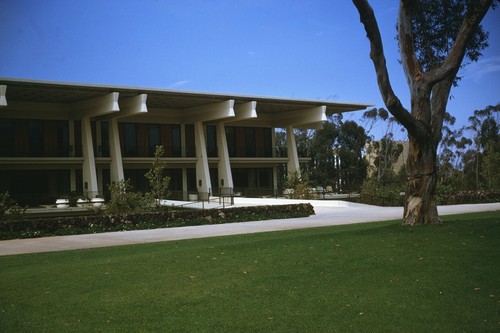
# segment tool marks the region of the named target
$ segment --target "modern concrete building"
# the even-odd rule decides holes
[[[137,189],[147,189],[147,182],[144,174],[151,167],[155,146],[163,145],[174,198],[187,199],[189,193],[198,193],[202,198],[221,189],[233,189],[244,194],[261,193],[274,194],[277,190],[277,167],[286,164],[288,171],[299,170],[300,163],[308,160],[298,155],[293,128],[320,128],[329,114],[360,110],[369,106],[362,104],[238,95],[205,93],[129,87],[90,85],[0,78],[0,192],[9,191],[12,197],[26,204],[50,204],[67,193],[75,193],[89,197],[106,197],[109,183],[129,178]],[[277,128],[286,130],[286,153],[282,155],[275,145],[275,132]]]

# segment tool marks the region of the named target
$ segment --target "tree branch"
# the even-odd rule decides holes
[[[370,42],[370,57],[373,62],[377,76],[377,80],[380,91],[385,104],[393,116],[407,129],[409,134],[419,136],[427,132],[425,126],[413,117],[403,106],[398,98],[393,91],[388,74],[381,36],[379,29],[373,10],[367,0],[352,0],[359,13],[361,22],[364,26],[368,38]]]
[[[418,4],[415,0],[404,0],[400,2],[398,17],[398,38],[402,64],[407,80],[409,86],[412,90],[416,82],[420,81],[422,73],[421,66],[416,56],[414,45],[412,22],[412,12]]]
[[[444,119],[446,112],[445,112],[448,101],[448,97],[451,90],[453,84],[454,76],[450,76],[434,85],[432,90],[431,105],[431,139],[437,150],[437,146],[441,140],[442,134],[443,119]]]

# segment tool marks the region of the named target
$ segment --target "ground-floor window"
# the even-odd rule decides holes
[[[245,196],[264,196],[273,195],[274,191],[273,176],[273,168],[233,168],[232,173],[235,192],[241,192]]]
[[[27,206],[33,206],[53,204],[59,197],[66,197],[71,195],[70,184],[70,170],[0,170],[0,192],[8,191],[11,197],[16,200],[19,204]]]

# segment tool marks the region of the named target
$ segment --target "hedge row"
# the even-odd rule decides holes
[[[101,214],[81,216],[75,216],[44,218],[25,218],[20,221],[0,221],[0,239],[30,238],[46,236],[84,234],[117,231],[164,228],[200,225],[262,220],[314,216],[314,210],[311,204],[289,204],[281,205],[199,210],[173,209],[156,212],[131,214],[127,215],[109,215]]]
[[[449,205],[458,204],[466,204],[487,203],[491,203],[500,202],[500,192],[473,191],[465,191],[449,195],[445,203]]]

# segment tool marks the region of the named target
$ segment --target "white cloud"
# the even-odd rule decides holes
[[[480,59],[475,63],[471,63],[465,67],[462,74],[465,79],[471,79],[475,81],[480,81],[484,76],[499,72],[500,72],[500,56],[491,57]]]
[[[168,88],[172,89],[179,88],[183,86],[192,82],[191,80],[181,80],[176,82],[175,82],[169,85]]]

